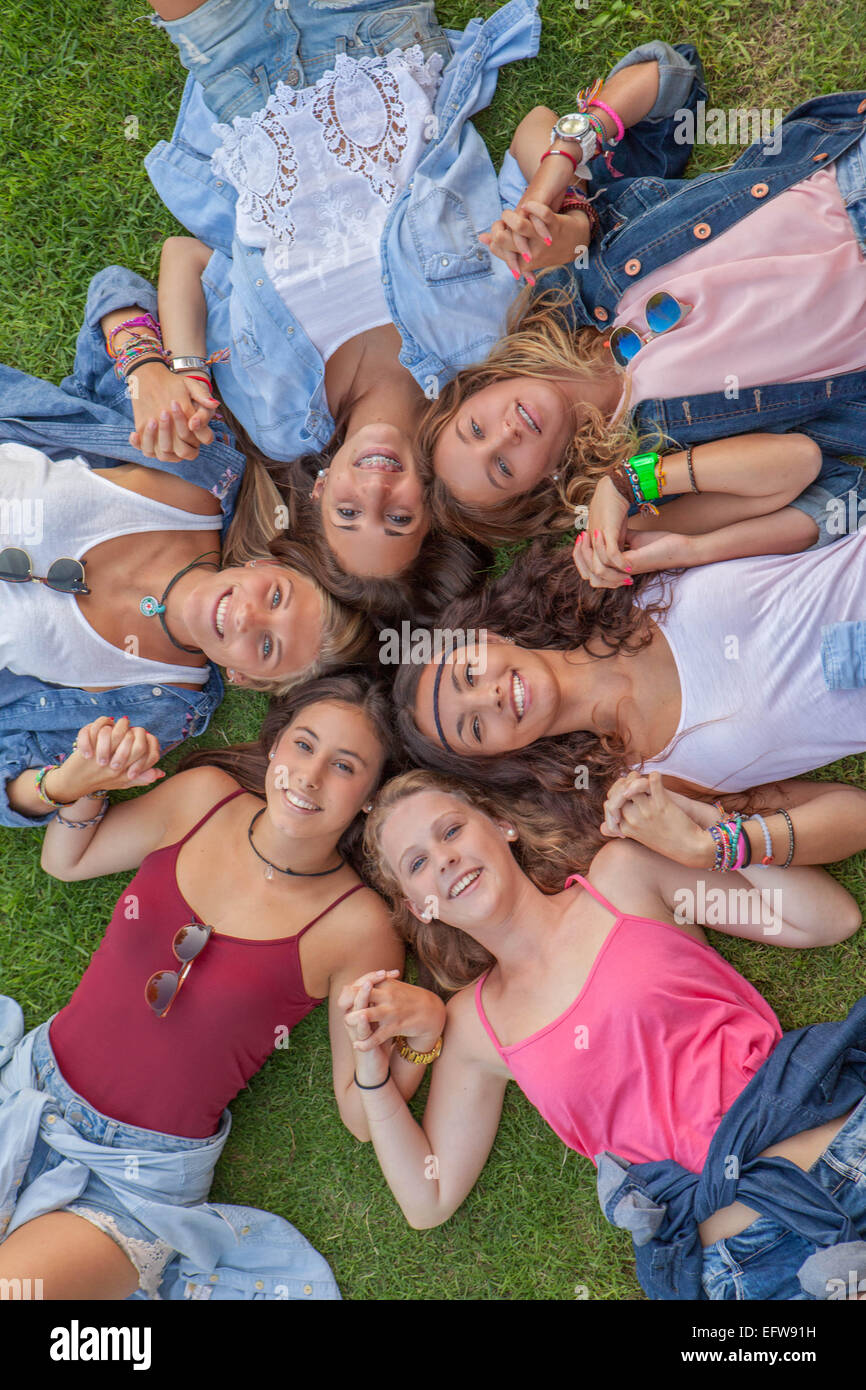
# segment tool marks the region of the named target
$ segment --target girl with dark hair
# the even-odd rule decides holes
[[[359,876],[357,851],[363,812],[396,753],[386,692],[366,675],[349,673],[309,683],[270,711],[258,744],[200,754],[150,793],[94,813],[92,799],[63,808],[46,832],[41,863],[48,872],[66,881],[137,869],[69,1005],[11,1049],[0,1079],[0,1172],[28,1176],[21,1186],[0,1193],[2,1208],[13,1215],[0,1251],[0,1276],[17,1279],[39,1274],[47,1297],[127,1297],[137,1286],[154,1295],[175,1252],[200,1261],[203,1244],[223,1223],[201,1206],[231,1122],[225,1107],[295,1024],[329,999],[335,1096],[344,1122],[358,1139],[368,1135],[348,1044],[335,1003],[342,987],[364,971],[382,967],[378,982],[406,1058],[394,1062],[404,1094],[412,1095],[424,1069],[408,1057],[433,1049],[442,1029],[443,1007],[433,996],[397,981],[404,955],[384,904]],[[98,721],[82,734],[99,792],[122,785],[131,759],[152,767],[160,752],[155,740],[122,752],[126,734]],[[35,1126],[4,1126],[4,1108],[21,1102],[22,1092],[44,1116]],[[68,1141],[87,1170],[71,1191],[62,1161]],[[85,1141],[107,1129],[102,1144]],[[123,1182],[131,1163],[137,1181]]]
[[[792,777],[866,748],[866,695],[834,660],[849,633],[862,627],[866,532],[858,532],[812,555],[774,556],[709,565],[659,580],[640,577],[630,588],[594,589],[582,582],[565,554],[535,543],[477,597],[451,605],[440,621],[445,632],[481,635],[466,646],[450,645],[439,660],[400,668],[394,687],[401,731],[415,762],[472,777],[485,786],[538,798],[575,831],[580,856],[597,846],[604,798],[611,783],[636,765],[659,770],[673,787],[693,793],[740,791]],[[754,809],[779,805],[778,795],[766,787]]]
[[[633,843],[610,844],[595,857],[586,879],[575,874],[552,889],[532,867],[547,848],[536,826],[526,827],[505,799],[482,796],[453,780],[415,770],[386,785],[367,820],[366,842],[379,886],[399,911],[409,939],[445,988],[458,990],[449,1003],[445,1039],[421,1123],[410,1114],[390,1072],[388,1037],[368,1005],[377,981],[359,978],[341,997],[371,1135],[386,1180],[411,1225],[422,1230],[446,1221],[474,1187],[495,1140],[506,1084],[513,1079],[566,1145],[599,1165],[599,1197],[609,1218],[633,1231],[642,1287],[656,1298],[837,1298],[851,1267],[866,1273],[866,1210],[861,1173],[866,1117],[866,1010],[862,999],[847,1020],[783,1035],[772,1008],[703,938],[702,888],[725,875],[689,872]],[[730,881],[783,892],[784,911],[772,929],[733,914],[721,928],[736,936],[801,948],[843,939],[859,926],[859,908],[842,887],[798,851],[796,868],[741,865]],[[864,793],[852,791],[846,812],[834,824],[845,850],[864,847]],[[655,777],[646,795],[647,817],[661,824],[673,802]]]

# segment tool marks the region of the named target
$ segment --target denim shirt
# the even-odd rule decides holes
[[[841,196],[858,226],[861,245],[866,214],[866,172],[858,145],[866,130],[866,106],[862,91],[816,97],[795,108],[782,122],[780,150],[759,140],[746,149],[731,169],[686,180],[652,176],[603,182],[596,204],[601,220],[600,240],[592,246],[587,269],[570,272],[571,287],[576,293],[574,311],[577,322],[602,327],[613,320],[621,296],[632,283],[696,248],[695,228],[704,224],[715,237],[770,199],[835,160]],[[829,454],[866,454],[866,370],[813,381],[769,384],[742,390],[738,400],[727,399],[723,391],[643,401],[635,409],[636,424],[648,433],[657,428],[679,447],[743,432],[803,430]]]
[[[723,1117],[714,1136],[701,1174],[692,1173],[671,1160],[633,1164],[608,1153],[598,1155],[598,1197],[607,1220],[632,1232],[639,1280],[650,1298],[665,1300],[705,1299],[701,1283],[703,1257],[698,1225],[717,1210],[738,1200],[817,1245],[827,1247],[859,1240],[847,1214],[810,1174],[782,1157],[758,1157],[767,1147],[841,1116],[860,1102],[866,1092],[866,998],[859,999],[844,1021],[819,1024],[785,1033],[774,1050]]]
[[[403,341],[399,359],[430,398],[461,367],[483,358],[502,334],[517,285],[506,265],[476,239],[502,214],[496,174],[485,145],[468,119],[492,100],[500,66],[536,54],[541,27],[534,0],[511,0],[485,21],[472,19],[463,33],[447,31],[455,53],[444,72],[435,103],[433,134],[411,181],[395,198],[380,241],[382,283],[389,310]],[[189,77],[171,143],[160,142],[148,154],[145,165],[160,198],[186,228],[214,250],[201,278],[208,311],[207,350],[231,347],[230,361],[215,366],[215,379],[226,404],[242,420],[257,444],[271,457],[287,460],[326,444],[335,428],[325,395],[323,359],[267,278],[261,250],[247,247],[235,235],[234,192],[210,172],[213,116],[195,79]]]
[[[106,353],[99,319],[110,310],[136,305],[156,315],[156,294],[149,282],[121,267],[112,266],[100,272],[90,283],[84,323],[79,335],[73,373],[57,386],[0,364],[0,441],[21,441],[54,457],[80,452],[93,467],[106,468],[125,461],[149,465],[206,488],[219,499],[223,514],[223,535],[230,521],[245,462],[224,426],[214,426],[222,435],[201,449],[197,458],[169,464],[146,458],[128,443],[133,421],[130,401]],[[11,809],[5,784],[27,769],[57,762],[67,754],[81,726],[103,715],[118,715],[120,703],[132,722],[154,733],[164,750],[205,729],[223,694],[223,685],[216,667],[211,667],[207,682],[198,690],[169,685],[134,685],[97,693],[52,684],[0,669],[0,826],[31,827],[46,824],[51,815],[27,817]]]
[[[75,1201],[93,1173],[118,1192],[128,1210],[178,1253],[167,1266],[159,1291],[162,1299],[340,1299],[340,1294],[328,1264],[291,1225],[278,1216],[252,1208],[206,1203],[213,1171],[230,1132],[231,1116],[226,1110],[212,1142],[190,1151],[150,1151],[98,1144],[85,1139],[59,1111],[50,1094],[40,1089],[32,1058],[33,1032],[24,1037],[22,1011],[13,999],[0,995],[0,1073],[9,1064],[0,1084],[0,1234]],[[64,1160],[33,1178],[19,1199],[20,1182],[26,1174],[37,1138],[62,1155]],[[134,1177],[128,1176],[131,1157]]]

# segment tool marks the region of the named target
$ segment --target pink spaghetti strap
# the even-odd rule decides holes
[[[589,883],[587,879],[580,875],[575,873],[568,878],[564,886],[567,888],[577,881],[597,902],[618,918],[623,915],[604,896]]]
[[[239,795],[244,793],[244,788],[237,788],[235,791],[222,798],[219,802],[212,806],[188,832],[183,838],[176,843],[176,847],[178,851],[198,830],[205,823],[225,804]]]
[[[481,1022],[500,1056],[502,1052],[500,1044],[488,1020],[484,1009],[481,995],[483,986],[488,976],[489,970],[477,980],[475,990],[475,999],[476,1009]]]
[[[365,886],[363,883],[359,883],[347,890],[327,906],[303,928],[297,934],[295,939],[299,940],[307,931],[346,899],[351,896]]]

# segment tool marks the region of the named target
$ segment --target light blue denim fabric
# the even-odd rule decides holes
[[[825,454],[822,459],[822,467],[814,483],[789,504],[810,516],[818,527],[818,538],[809,549],[817,549],[832,543],[859,527],[856,518],[866,518],[866,468],[853,464],[849,464]],[[854,517],[854,525],[849,524]]]
[[[821,660],[825,683],[830,690],[848,690],[866,686],[866,620],[836,623],[822,628]]]
[[[804,1289],[801,1268],[817,1254],[816,1245],[772,1218],[762,1216],[737,1235],[712,1244],[704,1249],[702,1285],[710,1300],[750,1300],[797,1301],[844,1297],[843,1290],[864,1280],[861,1291],[866,1292],[866,1243],[859,1241],[822,1249],[823,1276],[814,1292]],[[856,1109],[809,1172],[819,1186],[828,1192],[848,1215],[857,1233],[866,1238],[866,1099]]]
[[[260,109],[281,80],[294,89],[314,84],[333,64],[339,54],[357,57],[381,54],[392,48],[419,44],[426,58],[437,51],[447,64],[452,54],[446,34],[436,20],[433,0],[395,6],[392,0],[361,4],[356,0],[294,0],[278,5],[260,0],[240,5],[237,0],[209,0],[181,20],[166,21],[153,14],[150,22],[165,31],[178,48],[182,63],[201,87],[205,101],[220,121],[227,122]]]
[[[461,367],[484,357],[501,335],[517,286],[507,266],[479,243],[476,237],[502,215],[496,173],[484,144],[468,118],[491,102],[500,66],[536,54],[541,27],[535,0],[512,0],[484,21],[473,19],[463,33],[448,31],[455,54],[444,72],[434,107],[438,125],[408,186],[395,198],[380,243],[382,283],[391,318],[402,336],[401,362],[430,397]],[[214,147],[211,116],[195,81],[189,78],[171,143],[157,144],[144,161],[162,201],[190,232],[215,249],[201,278],[208,311],[207,350],[230,346],[231,359],[215,366],[215,378],[225,402],[267,455],[286,460],[327,444],[335,426],[325,397],[323,359],[267,278],[261,250],[246,247],[234,236],[234,193],[210,172],[209,157]],[[338,21],[352,31],[367,10],[317,8],[303,0],[329,44]],[[232,89],[228,105],[239,98]],[[287,15],[297,14],[292,0]]]
[[[866,131],[860,139],[845,152],[836,163],[836,174],[838,187],[856,234],[861,253],[866,257]]]
[[[128,443],[133,421],[130,401],[107,356],[99,320],[107,311],[132,305],[157,314],[156,292],[145,279],[121,267],[109,266],[90,282],[83,326],[79,334],[73,372],[57,386],[0,364],[0,440],[24,442],[54,458],[79,453],[94,467],[107,468],[126,461],[156,468],[207,488],[219,500],[223,514],[223,536],[230,522],[245,463],[225,425],[214,421],[215,442],[201,447],[197,458],[170,464],[146,458]],[[204,731],[224,692],[218,669],[212,665],[206,684],[198,690],[167,685],[136,685],[99,693],[44,683],[32,677],[0,669],[0,825],[24,828],[45,825],[51,816],[23,817],[9,806],[6,784],[26,769],[56,762],[67,754],[80,728],[98,717],[127,712],[132,722],[150,730],[165,750]]]
[[[33,1218],[83,1201],[112,1215],[126,1235],[157,1237],[178,1252],[167,1268],[159,1292],[165,1299],[340,1299],[340,1295],[327,1262],[283,1219],[256,1209],[206,1203],[215,1166],[230,1132],[231,1116],[227,1110],[214,1137],[196,1141],[123,1125],[99,1113],[65,1084],[51,1050],[46,1022],[24,1036],[22,1010],[13,999],[0,995],[0,1239]]]
[[[708,1267],[714,1287],[721,1274],[718,1262],[701,1247],[698,1226],[713,1213],[739,1199],[762,1219],[733,1240],[742,1265],[760,1254],[771,1224],[777,1228],[768,1238],[779,1277],[775,1292],[722,1293],[718,1296],[790,1298],[830,1296],[832,1290],[815,1291],[815,1265],[835,1277],[854,1258],[866,1261],[866,1219],[864,1157],[866,1140],[866,996],[857,1001],[843,1021],[816,1024],[786,1033],[721,1119],[700,1174],[691,1172],[672,1160],[632,1164],[610,1153],[597,1154],[599,1201],[608,1220],[632,1233],[638,1276],[645,1291],[653,1299],[684,1301],[708,1298],[704,1277]],[[762,1156],[767,1148],[856,1109],[860,1118],[849,1120],[815,1167],[807,1173],[785,1158]]]

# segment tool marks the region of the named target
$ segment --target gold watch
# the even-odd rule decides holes
[[[443,1039],[441,1035],[431,1050],[427,1052],[420,1052],[413,1049],[409,1046],[406,1038],[402,1035],[396,1035],[394,1041],[401,1056],[407,1061],[420,1065],[432,1063],[439,1057],[443,1044]]]

